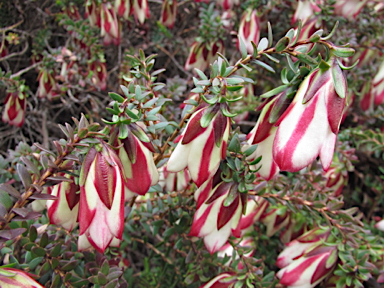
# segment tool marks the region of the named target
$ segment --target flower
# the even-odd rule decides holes
[[[328,169],[332,161],[337,135],[343,112],[345,106],[347,86],[345,76],[334,59],[331,61],[330,68],[325,71],[319,68],[312,71],[304,80],[301,84],[291,104],[275,124],[278,128],[276,134],[273,144],[273,159],[282,171],[296,172],[307,166],[319,156],[324,170]]]
[[[188,57],[185,64],[185,69],[188,70],[192,70],[195,68],[199,69],[199,70],[203,71],[208,68],[209,62],[208,57],[209,51],[207,48],[205,43],[198,42],[194,42],[191,47]]]
[[[38,80],[39,84],[37,91],[37,94],[39,98],[43,98],[47,97],[48,100],[52,100],[55,97],[60,95],[56,91],[56,81],[53,73],[49,73],[49,71],[47,70],[41,70],[38,76]]]
[[[212,179],[210,179],[196,191],[195,198],[197,201],[197,206],[189,236],[203,237],[206,248],[212,254],[219,250],[227,241],[231,234],[238,238],[241,236],[239,226],[239,222],[246,196],[245,194],[237,193],[237,184],[230,182],[221,182],[214,186],[212,185],[216,182]],[[232,200],[229,204],[225,205],[225,201],[229,194],[234,195]]]
[[[71,231],[77,224],[78,214],[79,208],[80,194],[76,193],[80,191],[80,187],[73,182],[64,181],[59,184],[52,187],[51,191],[51,195],[59,197],[55,200],[47,200],[47,211],[50,223],[54,225],[61,226],[66,230]],[[66,175],[65,177],[70,179],[73,181],[75,180],[73,176]]]
[[[371,93],[373,94],[374,102],[375,105],[380,105],[384,103],[384,61],[383,61],[380,66],[379,69],[372,82],[372,88]]]
[[[120,44],[121,32],[121,26],[116,14],[116,13],[110,2],[106,2],[108,3],[103,3],[101,7],[101,36],[104,36],[104,45],[108,45],[112,43],[115,45],[119,45]]]
[[[91,26],[96,26],[101,27],[100,9],[100,5],[97,5],[95,1],[96,0],[87,0],[86,4],[85,5],[85,18],[88,18],[89,21]]]
[[[2,117],[2,121],[6,123],[9,123],[9,125],[13,125],[19,127],[23,125],[24,121],[26,106],[26,97],[25,93],[16,91],[14,92],[8,92],[8,93],[5,99],[4,105],[5,105]]]
[[[235,5],[239,5],[240,4],[240,0],[218,0],[217,3],[222,5],[223,9],[226,10],[233,9],[231,8]]]
[[[275,276],[280,279],[280,284],[288,287],[296,287],[305,288],[303,287],[313,288],[329,275],[336,266],[338,259],[337,255],[338,251],[336,246],[328,246],[322,245],[314,248],[295,258],[291,263],[280,270]]]
[[[247,203],[245,214],[241,216],[241,218],[239,224],[239,229],[243,230],[247,229],[257,221],[261,218],[265,211],[268,207],[269,203],[266,199],[259,196],[255,196],[255,198],[253,199],[249,197]]]
[[[334,7],[334,14],[339,15],[351,20],[356,18],[357,16],[368,1],[369,0],[339,0],[335,2]]]
[[[43,286],[30,277],[35,275],[31,274],[30,274],[17,269],[5,267],[0,267],[0,287],[7,288],[18,288],[22,287],[33,288],[39,288],[39,287],[43,288],[45,286]]]
[[[286,94],[285,90],[274,97],[269,99],[263,107],[261,113],[255,126],[247,136],[249,145],[257,144],[257,148],[252,154],[247,157],[247,161],[253,162],[260,157],[262,157],[260,161],[257,164],[261,166],[257,173],[259,175],[263,178],[268,181],[278,174],[280,170],[273,157],[273,144],[277,130],[274,124],[287,107]],[[256,166],[254,165],[249,166],[254,170],[256,170]],[[243,148],[248,149],[248,145]]]
[[[312,249],[316,247],[321,246],[324,242],[330,235],[330,230],[317,227],[301,235],[301,236],[286,244],[286,247],[279,255],[276,263],[277,267],[282,268],[287,266],[293,262],[294,260],[308,252]]]
[[[297,3],[297,7],[292,19],[291,24],[293,25],[296,21],[301,20],[304,24],[307,20],[313,16],[315,12],[320,12],[321,10],[317,4],[322,1],[316,0],[318,1],[306,0],[298,0]]]
[[[240,248],[244,250],[247,250],[247,252],[242,254],[242,257],[247,258],[252,257],[255,251],[255,242],[254,238],[248,236],[244,238],[240,241],[236,240],[234,242],[237,248]],[[235,250],[231,244],[227,242],[224,246],[222,246],[218,252],[217,256],[221,258],[225,258],[225,256],[229,257],[230,259],[225,263],[228,267],[235,258],[236,260],[240,258],[238,251]],[[245,268],[244,264],[241,260],[236,267],[240,270]],[[232,258],[232,256],[234,253],[236,257]]]
[[[247,9],[243,14],[240,21],[238,36],[238,40],[237,45],[239,49],[240,45],[240,39],[243,41],[246,46],[248,53],[253,53],[254,48],[251,42],[252,41],[257,45],[259,41],[260,35],[260,26],[259,19],[257,15],[257,10]]]
[[[232,273],[222,273],[212,279],[208,282],[199,287],[202,288],[229,288],[233,286],[233,284],[237,282],[237,280]],[[234,280],[229,280],[226,278],[232,278],[233,276],[233,279]]]
[[[131,11],[131,0],[116,0],[115,3],[115,10],[120,17],[121,15],[124,19],[129,20],[129,16]]]
[[[90,71],[92,71],[91,82],[92,80],[93,85],[102,90],[105,90],[107,87],[107,70],[106,63],[99,60],[94,60],[89,66]]]
[[[201,108],[193,113],[183,133],[179,142],[169,160],[167,166],[167,171],[172,172],[178,172],[188,167],[191,177],[198,187],[200,186],[215,174],[219,166],[221,160],[225,158],[227,142],[230,128],[230,119],[222,114],[220,110],[220,103],[213,106]],[[202,120],[205,114],[215,114],[208,125],[205,121],[202,126]]]
[[[161,179],[159,182],[160,186],[162,186],[165,192],[182,191],[188,187],[190,180],[190,175],[187,169],[177,172],[169,172],[165,166],[163,166],[160,171]]]
[[[177,14],[177,1],[175,0],[164,0],[162,6],[161,17],[160,22],[164,25],[170,28],[173,28],[176,18]]]
[[[103,143],[100,152],[94,147],[90,148],[83,163],[80,175],[80,201],[79,216],[80,236],[85,235],[86,237],[79,238],[79,248],[86,246],[82,244],[86,240],[99,251],[103,253],[110,244],[114,238],[121,240],[124,226],[124,188],[123,169],[120,160],[114,151]]]
[[[290,220],[291,215],[290,214],[287,210],[285,206],[278,206],[265,213],[260,217],[260,221],[265,225],[266,225],[266,234],[269,238],[270,237],[283,228],[287,226]]]
[[[149,9],[147,0],[133,0],[133,2],[132,7],[134,16],[136,20],[137,22],[137,20],[142,24],[144,23],[145,19],[150,17]]]
[[[117,151],[122,164],[125,177],[125,187],[130,191],[126,193],[126,201],[131,193],[136,193],[140,195],[144,195],[148,192],[149,188],[157,183],[159,179],[159,174],[153,159],[153,152],[155,152],[153,147],[143,130],[137,124],[130,124],[128,127],[129,131],[126,139],[119,140],[122,145],[122,147]],[[138,137],[133,134],[132,131],[139,133],[145,137],[146,142],[141,141]]]
[[[379,221],[375,224],[375,228],[381,231],[384,231],[384,219],[383,219]]]

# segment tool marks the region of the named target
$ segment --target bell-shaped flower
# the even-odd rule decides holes
[[[139,23],[143,24],[145,20],[146,19],[150,17],[150,14],[147,0],[133,0],[132,6],[133,12],[135,19],[139,21]]]
[[[288,243],[287,243],[285,248],[279,255],[276,263],[277,267],[282,268],[287,266],[293,262],[294,260],[308,252],[314,248],[319,246],[323,244],[325,240],[327,240],[330,235],[330,230],[317,227],[303,234],[299,237]]]
[[[80,196],[79,192],[80,188],[74,181],[75,180],[73,176],[66,175],[65,177],[69,178],[73,182],[64,181],[52,187],[51,191],[51,195],[59,197],[55,200],[47,200],[47,211],[49,219],[51,224],[55,225],[60,226],[69,231],[73,230],[77,225],[77,221],[78,217]]]
[[[43,288],[44,286],[39,283],[32,278],[33,274],[30,274],[20,270],[14,268],[4,267],[0,267],[0,287],[7,288],[18,288],[22,287],[31,288]]]
[[[89,21],[91,26],[96,26],[101,27],[100,9],[100,5],[96,4],[95,0],[87,0],[86,4],[85,5],[85,19],[86,17]]]
[[[218,0],[217,3],[221,5],[222,5],[222,6],[224,10],[228,10],[233,8],[233,6],[238,5],[240,5],[240,0]]]
[[[339,66],[333,59],[329,69],[325,70],[318,68],[312,71],[304,80],[301,84],[291,104],[275,124],[278,127],[273,145],[273,157],[276,163],[282,171],[296,172],[309,165],[319,156],[324,170],[328,169],[332,161],[337,135],[345,106],[347,89],[346,80]]]
[[[110,244],[114,238],[121,240],[124,226],[124,186],[123,167],[119,159],[114,150],[102,143],[102,150],[98,151],[95,147],[90,148],[86,156],[81,169],[80,178],[80,200],[79,217],[80,235],[85,235],[90,244],[102,253]]]
[[[275,276],[280,279],[280,284],[288,287],[313,288],[330,274],[336,266],[338,259],[337,255],[338,251],[336,246],[330,246],[320,245],[306,252],[302,255],[294,259],[291,263],[280,270]]]
[[[272,98],[270,98],[262,108],[261,113],[255,126],[247,136],[248,142],[249,145],[257,144],[257,148],[252,154],[247,157],[247,161],[251,163],[261,157],[261,160],[257,163],[258,167],[255,165],[249,165],[255,171],[259,166],[260,168],[257,172],[258,175],[268,181],[278,174],[280,170],[273,157],[273,144],[277,130],[278,129],[274,125],[279,118],[288,107],[286,103],[290,103],[287,100],[287,89]],[[244,148],[245,150],[249,147],[247,144]]]
[[[85,234],[81,235],[79,235],[78,242],[78,250],[81,251],[94,247],[94,246],[93,242],[90,242]],[[121,240],[117,238],[113,238],[109,245],[107,246],[114,247],[119,247],[121,242]]]
[[[265,226],[266,224],[266,235],[269,237],[273,236],[274,234],[280,230],[288,225],[290,220],[291,215],[290,214],[287,210],[285,206],[280,206],[275,208],[274,208],[269,211],[265,212],[261,217],[260,220]]]
[[[351,20],[356,18],[357,16],[365,5],[367,4],[368,0],[339,0],[335,2],[334,7],[334,14],[339,15]]]
[[[235,240],[234,243],[236,247],[246,251],[242,254],[242,257],[247,258],[252,257],[255,251],[255,244],[256,246],[255,239],[252,237],[246,237],[241,240],[242,241]],[[225,258],[225,256],[230,257],[229,261],[224,264],[228,267],[232,262],[235,258],[235,260],[240,258],[237,248],[236,251],[231,244],[227,242],[224,246],[222,246],[218,252],[217,256],[220,258]],[[244,264],[241,260],[238,264],[237,268],[240,270],[245,268]],[[234,254],[235,256],[236,257],[232,258]]]
[[[214,183],[213,178],[211,178],[199,188],[197,192],[199,200],[198,203],[198,207],[195,213],[189,236],[203,237],[206,248],[212,254],[219,250],[227,241],[231,234],[239,239],[241,235],[239,227],[239,223],[246,195],[237,192],[237,184],[230,182],[221,182],[214,187],[212,184]],[[232,200],[226,203],[227,196]],[[205,201],[201,201],[202,197]]]
[[[163,0],[161,15],[160,22],[165,26],[170,27],[168,28],[173,28],[176,19],[177,13],[177,0],[165,0],[164,2]]]
[[[360,107],[363,111],[372,110],[374,109],[374,95],[371,90],[371,82],[367,81],[368,82],[365,82],[361,88],[360,93],[362,96],[360,100]]]
[[[250,227],[261,218],[264,213],[268,207],[269,203],[266,199],[256,195],[254,199],[250,197],[248,199],[245,213],[241,217],[239,225],[239,229],[243,230],[247,230]]]
[[[41,70],[38,76],[38,81],[39,85],[37,90],[37,94],[39,98],[45,98],[45,97],[49,100],[51,100],[56,97],[60,95],[59,94],[56,90],[57,90],[56,85],[56,81],[53,73],[50,73],[48,70],[44,69],[45,70]]]
[[[220,109],[220,103],[213,106],[205,107],[194,112],[182,134],[181,139],[177,145],[170,158],[167,165],[167,170],[171,172],[176,172],[184,170],[187,166],[193,180],[197,186],[200,186],[215,174],[219,166],[221,160],[225,158],[226,154],[227,141],[229,136],[230,126],[230,118],[223,115]]]
[[[228,288],[233,287],[234,283],[238,282],[237,281],[233,274],[229,273],[222,273],[212,279],[208,282],[200,286],[199,288]],[[228,279],[231,278],[233,279]]]
[[[239,49],[240,45],[240,39],[243,41],[246,46],[248,53],[252,54],[254,49],[252,44],[251,41],[252,41],[257,45],[259,41],[260,37],[260,26],[259,19],[257,15],[257,11],[252,9],[247,9],[243,14],[241,18],[239,27],[238,36],[238,41],[237,45]]]
[[[375,106],[376,105],[380,105],[384,103],[384,61],[382,61],[382,62],[377,73],[372,82],[372,88],[371,92],[373,96]]]
[[[375,224],[375,228],[376,228],[381,231],[384,231],[384,219],[383,219],[379,221]]]
[[[136,124],[132,124],[128,125],[128,133],[127,138],[120,140],[122,145],[118,152],[122,164],[125,177],[125,186],[130,192],[139,194],[140,195],[145,195],[151,186],[156,185],[159,179],[159,174],[153,159],[153,154],[155,151],[148,137],[142,129],[141,127]],[[130,193],[126,194],[129,198]],[[137,136],[141,138],[140,140]]]
[[[90,71],[92,71],[91,81],[93,85],[94,85],[101,90],[105,90],[107,87],[107,70],[106,63],[99,60],[94,60],[89,66]]]
[[[209,65],[209,61],[208,57],[209,55],[209,51],[207,47],[206,48],[206,43],[196,42],[194,42],[191,47],[189,53],[188,57],[185,64],[185,70],[192,70],[195,68],[199,69],[199,70],[203,71],[207,69]]]
[[[323,2],[318,0],[314,1],[310,0],[298,0],[297,3],[297,7],[293,16],[291,23],[292,25],[296,22],[300,20],[301,20],[303,24],[310,18],[315,15],[315,12],[320,12],[321,10],[319,6],[318,7],[318,3]]]
[[[119,21],[117,17],[116,13],[111,3],[107,2],[108,3],[103,3],[101,7],[101,35],[102,37],[106,37],[104,40],[104,44],[109,44],[113,42],[117,46],[120,42],[121,34]]]
[[[129,18],[131,11],[131,0],[116,0],[115,3],[115,10],[119,16],[123,17],[125,20],[129,20]]]
[[[335,196],[339,196],[342,192],[343,188],[348,182],[348,171],[343,166],[331,165],[331,167],[326,172],[322,173],[326,180],[326,187],[334,191],[333,194]]]
[[[169,172],[165,166],[163,166],[160,170],[160,178],[159,183],[163,188],[164,192],[182,191],[186,189],[189,185],[190,179],[190,175],[187,169],[177,172]]]
[[[7,93],[4,104],[4,108],[2,117],[2,121],[6,123],[9,123],[9,125],[13,125],[19,127],[23,126],[25,116],[26,104],[26,97],[25,93],[16,91],[15,92],[11,92]]]
[[[280,233],[280,239],[282,243],[286,243],[290,242],[304,234],[307,230],[306,220],[301,214],[297,213],[298,214],[291,214],[290,220],[288,224],[284,230]]]

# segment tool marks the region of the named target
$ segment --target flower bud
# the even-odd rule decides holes
[[[273,159],[282,171],[296,172],[309,165],[319,156],[324,170],[328,169],[332,161],[337,135],[343,112],[345,106],[347,89],[346,80],[340,68],[335,60],[331,60],[331,67],[325,71],[318,68],[312,71],[304,80],[301,84],[291,104],[275,124],[278,127],[273,145]]]
[[[124,186],[123,171],[122,164],[114,151],[104,143],[100,153],[95,147],[91,148],[86,156],[82,166],[80,177],[80,200],[79,217],[80,235],[85,235],[90,244],[102,253],[111,243],[114,238],[121,240],[124,226]]]
[[[51,191],[51,195],[59,197],[55,200],[48,200],[46,205],[49,219],[51,224],[55,225],[60,226],[69,231],[71,231],[77,224],[80,196],[79,192],[80,188],[73,182],[64,181],[59,184],[52,187]],[[69,178],[73,181],[75,180],[73,176],[66,175],[65,177]]]
[[[167,171],[174,172],[180,171],[188,167],[191,177],[198,187],[201,185],[215,174],[219,166],[221,160],[225,158],[227,142],[230,128],[230,119],[222,114],[218,105],[211,109],[207,107],[200,109],[193,113],[181,137],[180,141],[176,147],[169,160],[167,166]],[[205,113],[216,113],[210,122],[207,127],[202,127],[201,120]]]
[[[31,288],[39,288],[39,287],[43,288],[44,286],[37,282],[32,278],[31,279],[32,274],[27,273],[17,269],[5,267],[0,267],[0,287],[7,288],[18,288],[22,287]]]
[[[136,22],[138,19],[139,23],[143,24],[145,20],[146,19],[150,17],[150,14],[147,0],[133,0],[133,5],[132,3],[134,18],[135,16]]]
[[[308,19],[313,16],[315,12],[320,12],[321,10],[318,6],[317,4],[318,0],[314,1],[310,0],[298,0],[297,3],[297,7],[292,19],[291,23],[292,25],[299,20],[301,20],[304,24],[307,20]]]
[[[198,207],[195,213],[189,236],[203,237],[206,248],[212,254],[219,250],[226,242],[232,233],[235,237],[240,237],[239,221],[240,219],[245,195],[239,194],[235,195],[233,201],[228,206],[224,206],[224,202],[229,194],[237,191],[237,185],[231,182],[221,182],[214,187],[212,186],[213,180],[212,178],[205,183],[198,190],[202,190],[206,188],[210,189],[209,194],[204,196],[198,191],[199,197],[203,197],[207,200]]]
[[[252,54],[254,49],[251,41],[252,41],[257,45],[259,41],[260,37],[260,26],[259,19],[257,15],[257,10],[247,9],[243,14],[240,21],[238,36],[239,37],[237,45],[239,49],[240,45],[240,39],[243,41],[246,46],[248,53]]]
[[[334,14],[339,15],[351,20],[356,18],[357,16],[360,12],[363,7],[367,4],[368,0],[339,0],[335,2],[334,7]]]
[[[24,121],[26,106],[26,95],[22,92],[14,91],[16,92],[9,92],[5,98],[3,115],[2,116],[2,121],[6,123],[9,123],[9,125],[13,125],[19,127],[23,125]]]
[[[384,103],[384,62],[383,60],[376,75],[373,80],[372,85],[372,89],[371,93],[373,94],[374,102],[375,105],[380,105]]]
[[[161,17],[160,22],[165,26],[170,27],[168,28],[173,28],[176,19],[177,13],[177,1],[175,0],[164,0],[162,6]]]

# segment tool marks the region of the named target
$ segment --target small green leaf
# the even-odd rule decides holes
[[[317,61],[308,55],[303,53],[297,53],[296,56],[300,61],[309,65],[315,66],[313,65],[318,65]]]
[[[252,145],[243,152],[243,154],[247,157],[248,157],[256,150],[258,145],[257,144],[253,144],[255,145]]]
[[[273,33],[271,25],[269,21],[267,22],[268,32],[268,47],[271,47],[273,43]]]
[[[282,92],[286,89],[287,89],[288,85],[284,85],[277,87],[259,96],[263,98],[268,98],[276,95]]]
[[[345,47],[340,47],[334,46],[332,50],[332,52],[335,56],[339,57],[343,57],[344,58],[349,57],[354,55],[355,51],[353,48]]]
[[[252,62],[260,66],[270,72],[275,73],[275,71],[272,67],[265,63],[258,60],[253,60]]]
[[[289,44],[290,40],[289,38],[285,36],[286,37],[281,38],[277,43],[275,47],[276,52],[280,52],[284,51],[284,50]]]
[[[238,37],[239,45],[240,43],[239,47],[240,45],[240,50],[242,57],[242,59],[245,59],[247,56],[247,49],[245,44],[242,38],[243,37]]]
[[[261,39],[258,45],[257,49],[258,51],[262,51],[266,50],[269,46],[269,42],[267,38],[265,38],[265,37]]]
[[[120,95],[116,93],[112,92],[109,92],[108,94],[111,98],[119,103],[120,103],[124,102],[125,98]],[[125,88],[124,85],[123,87]]]

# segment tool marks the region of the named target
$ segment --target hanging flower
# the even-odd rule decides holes
[[[322,1],[316,0],[317,1],[307,0],[298,0],[297,3],[297,7],[292,19],[291,23],[292,25],[299,20],[300,20],[304,23],[316,13],[314,12],[320,12],[321,10],[319,6],[317,5]]]
[[[324,170],[328,169],[332,161],[337,135],[345,104],[347,87],[346,80],[340,68],[334,59],[332,60],[331,67],[324,71],[319,68],[312,71],[304,80],[301,84],[291,104],[275,124],[278,127],[273,145],[273,159],[282,171],[296,172],[309,165],[319,156]]]
[[[197,199],[198,204],[193,221],[189,236],[203,237],[206,248],[212,254],[219,250],[227,241],[231,234],[238,238],[241,236],[239,226],[239,222],[244,203],[246,200],[246,194],[237,193],[237,184],[230,182],[221,182],[213,187],[214,181],[210,179],[200,187],[196,192],[195,199]],[[233,195],[233,201],[226,205],[224,203],[229,194]]]
[[[150,16],[150,14],[147,0],[133,0],[132,8],[135,19],[139,21],[139,23],[143,24],[145,20],[146,18],[147,20]]]
[[[189,185],[190,179],[190,175],[187,169],[177,172],[169,172],[165,166],[163,166],[160,170],[160,175],[161,179],[159,182],[160,186],[162,186],[165,192],[182,191],[186,189]]]
[[[83,163],[80,176],[80,201],[79,216],[80,236],[84,236],[79,239],[79,247],[85,247],[86,240],[99,251],[103,253],[115,238],[121,241],[124,224],[124,185],[123,168],[119,158],[113,150],[104,144],[99,152],[94,146],[89,150]]]
[[[2,117],[2,121],[6,123],[9,123],[9,125],[13,125],[19,127],[23,126],[25,116],[26,104],[26,96],[24,92],[21,92],[15,91],[13,92],[8,92],[8,93],[5,99],[4,105],[5,105]]]
[[[200,186],[215,174],[219,166],[221,160],[225,158],[227,142],[230,128],[230,119],[222,114],[220,110],[220,104],[215,104],[214,106],[202,108],[193,113],[183,133],[179,142],[169,160],[167,166],[167,170],[171,172],[183,171],[187,166],[193,180],[197,186]],[[202,124],[203,117],[206,118],[212,117],[209,123],[205,122]],[[204,114],[209,114],[210,116],[205,117]]]
[[[7,288],[18,288],[22,287],[31,288],[45,288],[41,284],[34,280],[31,276],[35,276],[33,275],[17,269],[6,267],[0,267],[0,287]]]
[[[177,1],[175,0],[164,0],[162,6],[161,16],[160,21],[163,25],[169,27],[169,28],[173,28],[176,19],[177,13]]]
[[[371,92],[373,96],[375,106],[376,105],[380,105],[384,103],[384,61],[382,61],[382,62],[377,73],[372,82],[372,88]]]
[[[238,36],[238,41],[237,45],[239,49],[240,45],[240,39],[243,41],[246,46],[248,53],[252,54],[254,49],[251,41],[252,41],[257,45],[259,41],[260,37],[260,26],[259,19],[257,15],[257,10],[247,9],[243,14],[240,21]]]

